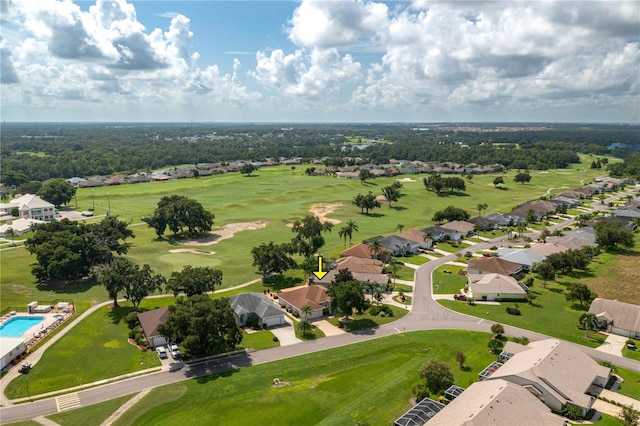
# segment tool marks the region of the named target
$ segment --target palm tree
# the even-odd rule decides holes
[[[349,235],[349,240],[350,244],[351,244],[353,232],[359,232],[359,229],[357,224],[353,220],[349,220],[346,224],[346,226],[349,230],[348,237]]]
[[[395,229],[400,233],[402,232],[405,227],[406,226],[402,224],[398,224]]]
[[[346,249],[346,243],[347,237],[351,237],[350,232],[351,234],[351,229],[347,226],[345,226],[341,228],[338,233],[339,237],[340,238],[344,239],[344,246]]]
[[[384,251],[384,247],[380,244],[379,238],[368,243],[370,253],[374,255],[376,258]]]
[[[302,305],[301,311],[304,316],[305,319],[308,319],[309,315],[311,314],[312,310],[311,306],[307,304],[306,303],[303,307]]]
[[[12,242],[12,245],[15,246],[15,238],[16,234],[13,228],[9,227],[5,232],[5,238],[10,238]]]
[[[478,203],[476,207],[478,211],[478,216],[481,216],[483,210],[486,210],[488,207],[489,206],[485,203]]]
[[[583,313],[579,318],[579,322],[584,328],[586,332],[586,336],[589,337],[589,333],[588,335],[590,329],[596,329],[598,325],[598,321],[596,316],[594,314],[590,313]]]
[[[311,333],[313,329],[313,325],[311,323],[307,318],[304,318],[299,321],[297,325],[297,329],[303,336],[307,336]]]

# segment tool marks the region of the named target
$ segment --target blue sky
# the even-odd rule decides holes
[[[640,122],[640,1],[608,1],[478,2],[417,0],[400,2],[334,0],[320,1],[149,1],[99,0],[76,2],[69,0],[2,0],[0,99],[2,118],[7,121],[179,121],[377,122],[494,121]]]

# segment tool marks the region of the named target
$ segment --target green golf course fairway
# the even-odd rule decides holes
[[[363,215],[351,202],[358,193],[381,193],[381,188],[394,182],[397,178],[380,178],[362,183],[356,179],[345,179],[329,176],[306,176],[302,171],[306,166],[301,164],[294,175],[288,166],[262,168],[249,178],[236,173],[206,177],[78,190],[76,211],[90,210],[95,203],[95,217],[88,221],[98,221],[110,205],[111,213],[130,223],[135,234],[128,256],[141,265],[147,263],[166,276],[188,264],[220,268],[224,272],[223,288],[237,285],[258,278],[250,253],[252,248],[264,242],[273,241],[277,243],[289,241],[293,235],[287,224],[308,214],[312,205],[320,203],[342,203],[328,217],[343,222],[354,219],[360,230],[353,235],[353,243],[379,235],[387,235],[394,232],[399,223],[406,229],[431,225],[434,212],[452,204],[465,209],[472,215],[477,215],[477,203],[488,203],[487,212],[508,211],[516,204],[548,194],[561,192],[590,181],[602,173],[588,168],[588,162],[576,167],[562,170],[532,171],[532,182],[523,185],[513,182],[514,171],[505,175],[505,189],[497,189],[491,184],[496,175],[479,175],[468,181],[466,193],[439,196],[425,190],[421,180],[425,175],[401,176],[397,179],[410,179],[415,181],[404,181],[401,199],[390,207],[385,203],[369,215]],[[237,232],[234,236],[214,244],[187,246],[171,239],[158,240],[154,231],[141,221],[141,217],[151,215],[161,197],[177,193],[195,199],[216,215],[213,233],[228,224],[267,221],[269,225],[260,229]],[[49,300],[70,297],[81,310],[89,306],[108,299],[106,291],[90,281],[61,287],[37,286],[28,266],[36,260],[23,247],[3,249],[0,258],[0,276],[2,295],[1,308],[25,305],[33,300]],[[337,224],[332,233],[326,235],[326,244],[322,251],[326,258],[337,257],[345,243],[337,234],[342,224]],[[170,250],[185,248],[216,252],[212,255],[186,252],[172,254]]]
[[[429,359],[440,359],[450,364],[455,376],[455,383],[466,388],[477,379],[479,372],[495,359],[486,346],[490,334],[460,331],[443,330],[401,334],[234,371],[157,388],[131,408],[114,424],[119,425],[143,425],[167,422],[174,424],[248,424],[272,425],[276,424],[353,425],[361,421],[372,425],[388,425],[410,408],[411,388],[419,382],[418,368]],[[455,354],[459,348],[467,355],[467,372],[456,367]],[[274,377],[287,384],[282,387],[274,387]]]

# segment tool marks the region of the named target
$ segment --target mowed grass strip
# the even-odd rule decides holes
[[[461,290],[465,287],[468,281],[466,275],[461,275],[460,271],[465,269],[466,267],[458,265],[452,265],[446,264],[440,266],[433,271],[432,278],[433,294],[460,294]]]
[[[97,404],[70,411],[54,414],[46,417],[60,425],[67,426],[77,426],[100,425],[117,410],[135,395],[127,395]]]
[[[349,316],[350,321],[346,322],[343,322],[343,326],[346,331],[352,331],[375,327],[392,322],[406,315],[409,311],[402,308],[391,305],[387,305],[391,308],[394,316],[372,316],[366,311],[361,314],[357,313]],[[331,317],[326,320],[335,326],[339,326],[341,317]]]
[[[450,300],[437,300],[443,306],[455,311],[485,319],[494,322],[515,326],[591,347],[597,347],[604,341],[606,336],[593,332],[589,333],[589,338],[585,338],[585,331],[578,329],[578,318],[589,306],[582,307],[566,300],[564,293],[566,286],[548,281],[546,290],[541,281],[536,280],[532,290],[537,297],[533,306],[524,302],[516,303],[521,312],[519,316],[508,314],[505,308],[516,306],[514,302],[503,302],[498,305],[477,303],[473,306],[467,303]]]
[[[371,425],[388,425],[410,408],[411,388],[419,382],[418,369],[426,360],[437,358],[450,364],[458,385],[466,387],[476,380],[479,372],[495,358],[487,349],[486,344],[490,336],[484,333],[442,330],[401,334],[252,367],[155,389],[125,414],[117,424],[145,425],[168,422],[174,424],[301,424],[348,425],[366,421]],[[457,369],[454,355],[458,348],[466,354],[468,371]],[[274,377],[288,385],[278,388],[274,386]]]
[[[95,215],[104,215],[110,203],[111,213],[130,223],[136,235],[129,256],[141,264],[148,264],[166,276],[190,263],[219,267],[224,273],[224,286],[229,287],[246,282],[256,277],[250,254],[251,248],[263,242],[273,241],[277,243],[289,241],[293,235],[285,223],[305,217],[312,205],[318,203],[344,203],[329,217],[343,221],[355,220],[361,230],[353,236],[354,244],[369,237],[393,234],[399,222],[407,229],[424,227],[431,224],[431,218],[435,212],[453,203],[474,214],[478,202],[488,203],[487,213],[498,211],[508,211],[516,204],[541,197],[549,189],[563,186],[576,187],[600,174],[589,168],[590,162],[571,169],[540,172],[533,171],[531,183],[524,185],[512,183],[514,172],[505,175],[506,190],[495,189],[492,182],[495,175],[476,176],[467,186],[467,193],[463,196],[439,196],[424,189],[420,176],[411,177],[416,182],[404,182],[403,197],[391,208],[387,205],[374,211],[375,215],[363,215],[351,202],[357,194],[371,191],[379,195],[381,188],[394,182],[397,178],[379,178],[362,185],[359,181],[328,176],[307,176],[302,173],[306,165],[300,165],[294,175],[288,166],[262,168],[252,177],[248,178],[236,173],[200,178],[94,188],[78,188],[78,211],[91,209],[95,199]],[[152,214],[161,196],[180,194],[197,200],[216,215],[215,226],[267,219],[270,223],[266,228],[237,233],[233,238],[205,246],[187,247],[217,252],[215,255],[175,255],[168,251],[185,245],[167,240],[157,240],[154,232],[141,222],[141,217]],[[23,248],[3,250],[0,259],[0,275],[2,295],[1,308],[25,305],[33,300],[45,300],[60,297],[72,297],[76,304],[87,306],[109,299],[105,290],[96,286],[81,284],[67,288],[52,289],[36,285],[29,266],[35,259]],[[326,244],[322,251],[327,257],[337,257],[345,242],[338,237],[339,223],[331,234],[326,235]]]

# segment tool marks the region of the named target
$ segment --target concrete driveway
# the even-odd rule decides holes
[[[317,320],[312,323],[326,335],[324,336],[332,336],[345,333],[345,331],[335,326],[326,320]]]
[[[607,353],[619,356],[622,356],[622,350],[625,346],[628,338],[623,336],[607,333],[608,335],[604,343],[600,346],[596,348],[596,350]]]
[[[295,331],[293,322],[290,318],[285,315],[285,320],[288,324],[274,327],[269,329],[279,340],[280,346],[284,346],[293,345],[303,341],[299,339],[295,336]]]

